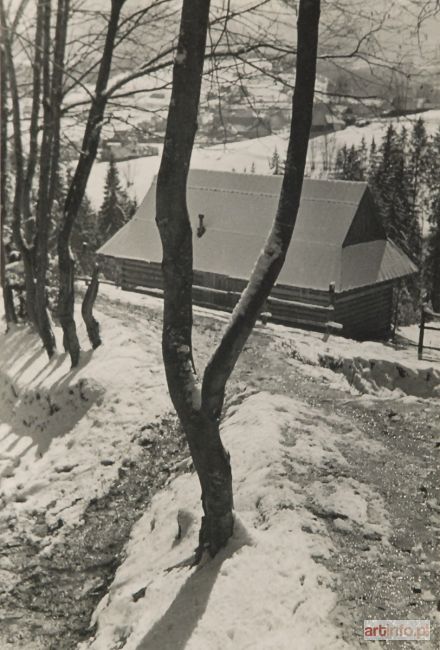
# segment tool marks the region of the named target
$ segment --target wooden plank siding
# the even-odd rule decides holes
[[[349,336],[362,339],[369,338],[387,338],[391,327],[393,299],[393,283],[387,282],[382,284],[353,290],[336,295],[335,304],[335,320],[343,324],[343,334]]]
[[[343,325],[342,335],[358,338],[384,338],[388,333],[391,325],[392,311],[393,282],[387,282],[381,284],[336,294],[334,308],[330,303],[330,296],[328,292],[284,285],[275,285],[264,310],[270,312],[273,321],[303,328],[325,331],[327,321],[336,321]],[[194,303],[198,305],[228,311],[232,311],[247,283],[245,280],[218,274],[202,272],[194,270],[193,295]],[[161,290],[163,286],[161,268],[160,264],[125,258],[121,260],[121,285],[123,289],[132,290],[141,287]]]

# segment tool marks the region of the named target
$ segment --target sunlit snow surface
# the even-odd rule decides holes
[[[332,616],[337,594],[335,578],[319,561],[335,552],[323,520],[312,515],[314,510],[345,513],[340,525],[348,529],[360,525],[365,532],[388,538],[389,524],[381,497],[367,485],[342,475],[347,462],[341,450],[344,444],[370,454],[380,454],[380,444],[369,440],[350,422],[289,397],[243,390],[226,410],[221,433],[232,458],[236,516],[235,537],[213,562],[205,560],[198,569],[175,566],[189,559],[197,543],[200,514],[200,488],[195,474],[189,472],[169,481],[134,528],[112,585],[92,617],[98,623],[96,637],[80,649],[173,650],[255,650],[348,649]],[[91,352],[82,326],[78,329],[84,350],[80,369],[70,372],[68,355],[59,354],[49,363],[38,339],[21,327],[1,339],[0,360],[0,457],[0,541],[6,541],[11,521],[16,531],[29,529],[32,513],[43,512],[50,527],[61,517],[65,525],[48,538],[44,554],[80,521],[90,499],[108,492],[123,462],[139,453],[131,435],[147,422],[155,421],[171,408],[162,367],[160,319],[145,320],[145,336],[131,323],[129,310],[122,322],[119,303],[161,311],[161,299],[125,292],[103,284],[101,293],[119,306],[113,317],[99,313],[105,345]],[[287,359],[293,359],[309,377],[325,377],[349,397],[363,394],[372,401],[391,394],[404,399],[437,398],[440,367],[434,362],[418,361],[415,347],[400,351],[378,343],[361,343],[334,337],[325,342],[322,335],[270,324],[265,327]],[[326,483],[315,481],[305,495],[298,478],[329,462],[336,470]],[[196,308],[197,314],[226,322],[227,314]],[[338,372],[321,365],[331,356]],[[144,589],[146,593],[135,601],[132,595]]]

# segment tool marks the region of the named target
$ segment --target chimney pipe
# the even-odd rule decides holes
[[[200,238],[201,238],[206,231],[206,227],[204,225],[204,216],[203,214],[199,214],[198,216],[199,220],[199,224],[197,230],[197,237]]]

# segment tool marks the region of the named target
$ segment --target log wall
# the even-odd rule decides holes
[[[361,288],[336,295],[335,308],[335,317],[337,321],[343,324],[343,335],[361,339],[372,338],[383,339],[388,337],[391,328],[393,299],[393,285],[391,281],[373,286]]]
[[[324,331],[328,321],[336,321],[343,325],[343,335],[358,338],[385,338],[389,332],[392,318],[392,283],[385,283],[335,295],[334,307],[332,304],[329,292],[281,285],[275,286],[263,310],[270,313],[273,321],[304,328]],[[194,271],[193,293],[194,303],[201,306],[232,311],[247,283],[245,280],[217,274]],[[163,286],[160,264],[147,262],[140,260],[122,259],[120,269],[121,285],[123,289],[132,290],[143,287],[157,290],[161,290]]]

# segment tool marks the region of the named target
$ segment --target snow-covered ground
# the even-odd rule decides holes
[[[315,518],[304,506],[305,496],[286,477],[284,454],[289,453],[292,461],[304,465],[323,462],[324,457],[338,463],[344,461],[328,440],[329,431],[324,422],[316,424],[318,414],[308,411],[300,402],[281,396],[257,393],[229,410],[222,431],[222,437],[231,454],[234,469],[235,505],[237,516],[233,541],[212,561],[206,561],[196,568],[181,564],[190,559],[197,544],[200,505],[198,484],[195,474],[186,474],[173,481],[154,501],[135,527],[126,550],[126,559],[119,568],[112,586],[95,614],[98,630],[94,641],[80,647],[106,650],[122,646],[127,649],[170,650],[186,649],[190,650],[259,649],[289,650],[293,647],[306,650],[329,648],[340,650],[348,647],[329,618],[335,604],[334,579],[314,558],[328,556],[332,549]],[[368,525],[366,497],[353,495],[354,486],[332,495],[339,502],[336,507],[344,509],[351,503],[352,516]],[[285,431],[299,418],[307,420],[308,426],[293,446],[285,447]],[[304,528],[313,529],[315,534],[305,533]]]
[[[252,168],[257,174],[271,174],[269,164],[276,148],[283,156],[287,148],[288,132],[259,138],[232,143],[215,145],[207,147],[195,147],[191,160],[192,168],[225,171],[247,172],[251,173]],[[162,145],[154,144],[158,149],[160,155],[119,162],[117,164],[121,179],[127,187],[130,194],[140,202],[143,198],[159,168]],[[108,163],[104,162],[97,162],[93,167],[87,187],[87,194],[95,208],[99,208],[102,202],[103,192]]]
[[[341,650],[362,646],[345,642],[334,616],[339,579],[324,564],[338,553],[324,523],[330,518],[333,528],[345,534],[357,530],[370,539],[383,539],[386,546],[391,530],[383,499],[375,489],[349,475],[344,445],[369,457],[380,457],[382,445],[368,438],[348,420],[289,396],[244,387],[229,400],[222,427],[222,437],[232,456],[236,517],[234,540],[212,561],[206,559],[196,568],[187,565],[197,542],[200,513],[200,489],[188,462],[178,476],[172,473],[167,486],[153,498],[152,503],[133,529],[114,580],[94,614],[92,622],[97,624],[95,637],[79,646],[83,650],[168,650],[278,649]],[[67,356],[59,353],[48,363],[38,340],[21,327],[2,338],[0,385],[0,457],[1,483],[0,540],[6,544],[12,531],[29,530],[34,516],[43,513],[51,535],[40,541],[42,554],[47,557],[81,522],[88,503],[108,491],[122,468],[137,457],[139,446],[133,444],[133,432],[158,420],[170,410],[161,360],[160,299],[101,286],[107,309],[99,313],[105,345],[93,352],[88,347],[83,326],[79,328],[84,350],[80,367],[71,373]],[[335,377],[335,386],[349,397],[361,392],[372,398],[404,395],[434,398],[439,397],[440,366],[418,361],[415,350],[396,350],[378,343],[361,343],[333,337],[324,342],[322,335],[270,325],[258,327],[284,357],[309,379]],[[155,318],[146,318],[142,331],[131,321],[129,307],[140,307]],[[196,322],[209,318],[218,324],[227,319],[227,314],[196,308]],[[379,555],[375,545],[365,551],[373,563]],[[305,491],[300,481],[305,477],[314,477]],[[126,305],[127,318],[119,317],[121,303]]]
[[[78,327],[83,350],[80,367],[72,372],[68,354],[57,354],[49,363],[38,339],[21,327],[3,337],[0,353],[0,481],[0,533],[6,531],[11,520],[17,520],[17,525],[25,528],[36,512],[44,511],[47,524],[51,527],[60,519],[64,525],[60,532],[79,522],[90,500],[105,493],[118,475],[119,468],[133,457],[135,450],[129,433],[157,419],[170,409],[161,361],[160,334],[151,335],[148,348],[142,347],[133,338],[132,332],[118,322],[101,315],[97,315],[105,332],[106,345],[94,351],[90,350],[84,325]],[[60,332],[57,328],[58,349],[62,350]]]
[[[273,135],[230,143],[204,147],[196,146],[193,152],[191,163],[192,168],[225,171],[231,171],[264,174],[272,174],[269,164],[276,149],[282,161],[286,155],[288,140],[288,130]],[[360,145],[363,137],[368,146],[374,136],[377,145],[383,136],[388,125],[392,122],[397,128],[404,126],[409,129],[419,117],[423,117],[428,134],[434,134],[440,126],[440,110],[431,110],[423,113],[396,118],[384,118],[373,120],[365,126],[351,126],[332,134],[317,137],[311,140],[309,145],[307,170],[309,174],[317,176],[325,175],[322,166],[323,155],[330,163],[335,156],[338,149],[344,145]],[[159,167],[161,146],[156,144],[160,155],[117,163],[122,181],[126,184],[131,195],[139,201],[144,197]],[[96,162],[93,168],[87,188],[87,193],[94,207],[98,209],[102,202],[104,184],[108,163]],[[312,162],[316,168],[312,171]]]
[[[388,399],[391,394],[401,397],[410,396],[427,398],[440,396],[440,353],[426,350],[422,359],[418,359],[416,343],[418,339],[418,326],[402,328],[401,334],[414,344],[397,346],[370,341],[360,342],[345,338],[332,336],[327,342],[321,334],[271,325],[280,344],[305,363],[330,369],[345,376],[351,386],[360,393]],[[432,332],[425,340],[426,345],[435,345],[440,347],[440,332]]]

